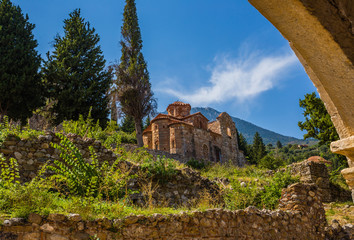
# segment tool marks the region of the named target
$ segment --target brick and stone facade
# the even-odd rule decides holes
[[[167,114],[159,114],[153,119],[148,127],[143,133],[143,137],[144,145],[150,149],[163,151],[172,154],[177,154],[187,158],[203,159],[208,161],[217,162],[224,162],[231,161],[240,166],[245,165],[245,160],[244,155],[238,150],[237,132],[235,124],[229,115],[225,111],[217,117],[216,121],[210,122],[204,115],[199,112],[190,115],[191,105],[178,101],[171,104],[167,108]]]

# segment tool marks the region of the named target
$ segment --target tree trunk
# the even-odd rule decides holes
[[[143,147],[142,129],[141,124],[141,120],[136,120],[135,118],[134,123],[135,121],[135,127],[136,133],[137,143],[138,147]]]
[[[117,108],[115,100],[112,104],[111,102],[111,121],[114,121],[116,124],[117,122],[118,115]]]

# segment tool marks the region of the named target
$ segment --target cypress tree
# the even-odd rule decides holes
[[[44,104],[44,86],[41,79],[41,76],[38,71],[41,63],[41,58],[36,49],[37,43],[32,32],[35,26],[29,22],[28,15],[24,16],[19,6],[15,6],[8,0],[2,0],[0,3],[0,119],[7,114],[10,118],[23,121],[32,115],[32,111]]]
[[[126,0],[126,3],[123,15],[123,25],[121,29],[122,35],[122,40],[120,41],[122,54],[120,59],[120,63],[117,69],[117,78],[116,83],[119,101],[122,112],[134,119],[138,146],[143,146],[142,133],[142,119],[149,114],[153,113],[156,108],[156,103],[151,90],[151,85],[149,81],[149,74],[145,60],[141,51],[142,49],[142,42],[136,9],[135,0]]]
[[[266,154],[265,146],[262,138],[258,132],[256,132],[253,139],[253,143],[251,153],[251,161],[249,161],[253,164],[257,164]]]
[[[101,48],[98,44],[100,37],[85,19],[81,15],[79,8],[69,14],[69,18],[64,20],[64,37],[57,35],[54,40],[54,50],[51,55],[47,53],[48,58],[43,69],[44,74],[50,88],[50,95],[55,102],[53,109],[57,116],[56,123],[59,123],[64,120],[77,120],[80,114],[86,117],[92,106],[91,114],[93,119],[100,120],[100,123],[105,123],[108,115],[108,108],[107,110],[108,99],[106,95],[111,81],[111,74],[105,70],[105,62]]]

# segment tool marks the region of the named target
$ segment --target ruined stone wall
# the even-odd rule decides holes
[[[57,240],[86,239],[95,235],[102,240],[125,239],[225,239],[251,239],[268,240],[299,239],[303,240],[338,239],[328,233],[324,210],[320,199],[320,195],[314,185],[306,185],[297,183],[283,190],[279,210],[272,211],[268,210],[259,210],[254,207],[249,207],[244,210],[231,211],[220,209],[211,209],[204,212],[182,213],[178,214],[165,216],[160,214],[155,214],[151,216],[129,216],[123,219],[110,220],[106,219],[99,219],[92,221],[84,221],[77,213],[66,216],[59,214],[51,214],[47,217],[31,214],[26,222],[24,219],[10,219],[4,221],[4,225],[0,227],[0,239],[33,240]]]
[[[235,124],[230,116],[225,112],[220,114],[220,115],[217,119],[220,123],[220,132],[222,136],[222,162],[226,162],[230,160],[232,161],[240,166],[243,166],[238,162],[238,157],[239,151],[238,147],[237,132],[235,125]]]
[[[25,140],[21,140],[16,137],[12,136],[7,137],[3,143],[3,145],[0,150],[6,158],[12,157],[18,160],[21,179],[21,181],[28,181],[34,177],[42,165],[48,161],[52,161],[59,158],[60,152],[52,147],[51,148],[51,143],[59,143],[59,139],[53,132],[49,132],[44,135],[38,136],[40,137]],[[89,146],[93,145],[98,158],[102,161],[112,162],[116,159],[116,155],[111,151],[102,146],[100,142],[93,139],[85,139],[73,134],[66,135],[79,149],[85,159],[89,159],[90,157]]]
[[[311,183],[316,184],[319,189],[321,190],[322,194],[322,199],[324,202],[341,201],[351,201],[350,192],[343,189],[330,183],[329,175],[326,164],[324,163],[305,160],[301,162],[292,164],[287,167],[291,170],[291,174],[300,176],[300,181],[303,183]]]

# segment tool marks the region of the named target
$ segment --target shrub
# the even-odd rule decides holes
[[[91,108],[90,111],[86,119],[84,119],[83,115],[80,115],[78,120],[76,121],[72,120],[66,121],[68,120],[62,122],[64,132],[69,133],[71,133],[79,135],[83,137],[94,138],[98,140],[103,140],[103,142],[106,138],[106,135],[100,126],[98,120],[95,124],[91,116]]]
[[[3,122],[1,123],[0,121],[0,146],[1,146],[4,140],[10,135],[16,136],[20,139],[27,139],[33,137],[37,137],[44,133],[41,131],[39,131],[31,129],[27,126],[23,127],[22,128],[20,124],[14,123],[9,122],[8,116],[4,116],[3,118]]]
[[[258,164],[259,167],[268,169],[273,170],[275,170],[282,166],[284,166],[286,165],[284,161],[281,159],[270,155],[266,155],[266,156],[262,158]]]
[[[148,174],[162,180],[167,180],[176,175],[177,171],[177,165],[174,160],[165,157],[157,156],[156,160],[155,161],[152,157],[148,158],[145,158],[143,163],[141,165],[142,169],[147,171]]]
[[[193,157],[191,160],[190,158],[189,162],[188,160],[186,164],[189,168],[190,167],[194,169],[201,170],[206,168],[207,166],[207,164],[203,161],[194,159]]]
[[[246,186],[236,179],[231,181],[231,189],[225,189],[225,199],[226,207],[232,210],[238,209],[242,209],[249,206],[255,206],[259,208],[264,208],[273,209],[277,207],[279,199],[281,196],[281,190],[289,185],[298,181],[298,180],[290,175],[290,172],[277,172],[266,184],[262,186],[259,182],[252,181],[247,183]]]
[[[106,162],[99,164],[97,157],[92,147],[90,147],[91,158],[91,162],[87,162],[82,156],[80,152],[76,146],[64,136],[60,134],[56,135],[61,139],[60,144],[52,144],[53,147],[61,152],[60,155],[61,160],[54,160],[54,166],[48,166],[49,169],[56,173],[51,178],[57,185],[59,182],[59,190],[69,190],[71,194],[81,196],[91,197],[118,198],[123,195],[123,188],[126,184],[126,180],[127,175],[123,175],[117,167],[116,168],[118,161],[115,161],[111,166]]]
[[[113,134],[109,135],[108,136],[104,142],[104,145],[108,148],[116,148],[122,143],[127,143],[136,144],[136,137],[135,133],[128,133],[121,131],[117,131],[119,132],[114,132]]]

